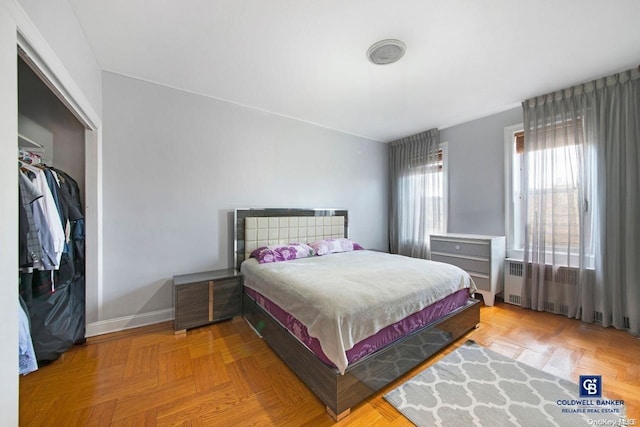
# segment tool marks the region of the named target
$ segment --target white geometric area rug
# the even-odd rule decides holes
[[[464,345],[405,383],[383,396],[406,417],[418,426],[529,426],[533,427],[554,426],[609,426],[626,425],[624,401],[619,400],[609,400],[594,392],[595,388],[589,387],[590,397],[580,397],[581,390],[578,384],[559,378],[480,346],[469,340]]]

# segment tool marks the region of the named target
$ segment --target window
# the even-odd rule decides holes
[[[555,139],[550,148],[529,153],[527,168],[532,173],[525,175],[524,167],[524,134],[521,124],[505,128],[506,178],[506,186],[507,256],[522,260],[526,233],[532,238],[535,226],[540,226],[544,231],[544,245],[547,252],[572,256],[579,253],[580,246],[584,243],[588,254],[591,243],[589,224],[588,199],[580,192],[579,177],[580,179],[579,161],[583,155],[583,145],[574,141],[570,135],[564,140]],[[525,212],[523,192],[528,192],[530,208]],[[584,241],[580,240],[580,225],[585,226]]]
[[[439,146],[438,154],[432,158],[424,157],[410,159],[410,173],[401,177],[401,186],[412,193],[412,197],[418,206],[425,212],[427,220],[427,227],[420,226],[421,215],[408,214],[404,221],[413,221],[416,230],[423,229],[427,233],[424,237],[428,242],[428,235],[433,232],[441,233],[446,231],[447,206],[447,142],[442,142]]]
[[[505,221],[507,239],[507,257],[518,259],[523,259],[524,240],[522,237],[522,200],[520,192],[521,191],[522,157],[520,154],[524,147],[524,138],[517,139],[516,134],[523,133],[523,124],[520,124],[504,128],[505,152]]]

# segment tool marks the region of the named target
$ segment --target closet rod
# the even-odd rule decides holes
[[[18,150],[18,159],[33,164],[41,164],[42,162],[42,156],[39,154],[19,147]]]

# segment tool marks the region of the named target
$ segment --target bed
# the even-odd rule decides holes
[[[450,344],[479,323],[479,303],[468,297],[474,286],[465,273],[455,267],[366,250],[355,250],[282,262],[260,264],[248,255],[257,247],[329,239],[348,238],[348,211],[338,209],[237,209],[235,213],[234,250],[235,266],[243,272],[244,281],[243,302],[243,317],[327,407],[327,411],[336,421],[348,415],[352,407]],[[435,294],[426,294],[423,286],[418,286],[416,279],[426,265],[439,269],[433,278]],[[321,322],[321,316],[312,311],[310,307],[327,307],[317,309],[333,313],[343,301],[346,308],[336,316]],[[390,301],[380,302],[377,297],[384,294],[400,305],[392,306]],[[343,271],[341,279],[334,275],[337,270]],[[400,277],[408,284],[398,287]],[[318,289],[331,289],[325,296]],[[352,301],[347,300],[350,294],[358,296]],[[390,283],[393,291],[384,290]]]

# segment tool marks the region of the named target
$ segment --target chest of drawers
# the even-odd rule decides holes
[[[469,273],[476,285],[478,293],[482,294],[486,306],[493,306],[496,295],[503,291],[505,248],[505,237],[463,234],[430,235],[431,260],[456,265]]]

